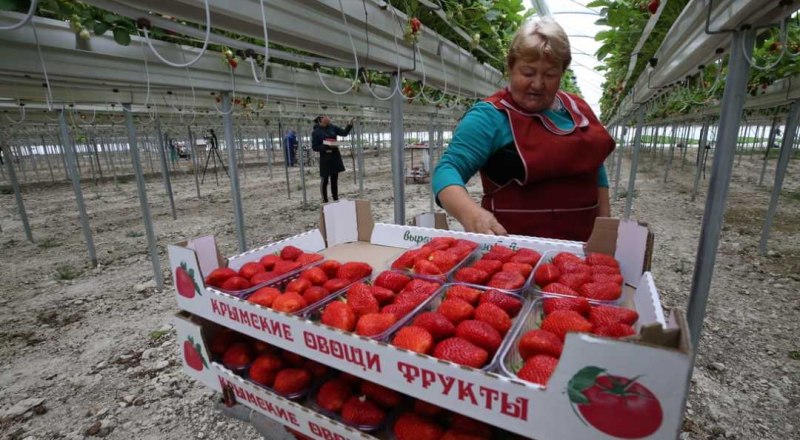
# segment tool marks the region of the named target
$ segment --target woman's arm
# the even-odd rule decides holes
[[[598,217],[611,217],[610,206],[609,189],[606,187],[598,187]]]

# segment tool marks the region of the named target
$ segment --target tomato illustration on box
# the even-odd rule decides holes
[[[185,261],[181,261],[180,265],[175,270],[175,285],[179,295],[189,299],[194,298],[195,294],[201,295],[201,291],[195,280],[195,270],[189,267]]]
[[[202,348],[199,343],[195,341],[193,337],[189,336],[183,345],[184,359],[187,365],[191,368],[197,371],[203,371],[203,369],[208,367],[206,360],[202,354]]]

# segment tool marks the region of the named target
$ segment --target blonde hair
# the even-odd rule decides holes
[[[549,16],[541,18],[529,20],[522,25],[515,34],[512,40],[507,57],[507,66],[509,71],[518,60],[535,61],[543,59],[554,64],[561,66],[565,72],[571,62],[571,52],[569,40],[563,28]]]

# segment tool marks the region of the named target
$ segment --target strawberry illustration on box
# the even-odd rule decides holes
[[[195,280],[195,270],[189,267],[185,261],[181,261],[179,266],[175,270],[175,285],[176,289],[181,296],[189,299],[194,298],[195,294],[201,295],[200,287],[197,284]]]

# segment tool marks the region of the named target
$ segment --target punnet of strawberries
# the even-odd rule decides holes
[[[562,252],[557,254],[549,261],[539,265],[534,276],[534,280],[544,294],[548,293],[586,298],[595,301],[615,301],[621,297],[624,279],[620,271],[619,263],[610,255],[595,253],[590,254],[585,258],[566,252]]]
[[[496,430],[490,425],[421,400],[415,400],[411,408],[400,413],[391,427],[391,432],[396,440],[488,440],[495,438]]]
[[[246,263],[237,271],[226,267],[221,267],[213,270],[204,280],[207,285],[229,292],[238,292],[262,285],[286,276],[302,268],[321,261],[324,257],[317,253],[308,253],[294,246],[289,245],[282,248],[280,252],[263,256],[260,260]]]
[[[346,373],[341,373],[336,376],[325,380],[316,390],[312,398],[315,405],[320,408],[323,413],[363,431],[373,431],[382,427],[387,418],[388,413],[400,406],[406,401],[406,397],[400,393],[373,382],[367,381]]]
[[[480,289],[464,285],[454,284],[447,287],[441,298],[434,299],[425,308],[412,318],[411,323],[397,331],[393,336],[391,342],[395,346],[474,368],[483,368],[490,364],[520,312],[524,304],[521,297],[494,289]]]
[[[526,248],[515,250],[502,245],[494,245],[476,261],[468,266],[458,269],[453,276],[453,281],[463,283],[485,286],[508,291],[519,291],[525,287],[535,267],[541,258],[541,254],[534,250]]]
[[[516,372],[518,378],[545,386],[549,378],[555,369],[562,352],[566,334],[572,332],[589,333],[612,338],[621,338],[631,336],[636,333],[633,326],[639,318],[638,313],[634,310],[615,306],[592,304],[585,298],[546,297],[541,300],[543,317],[539,328],[523,332],[518,340],[517,347],[520,356],[525,362]]]
[[[434,237],[427,243],[419,247],[404,252],[392,262],[391,269],[406,272],[412,275],[444,281],[450,272],[466,260],[479,245],[469,240],[450,237]]]

